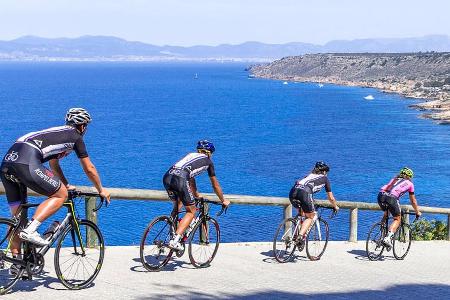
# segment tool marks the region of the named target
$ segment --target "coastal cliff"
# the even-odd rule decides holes
[[[249,70],[255,77],[282,80],[308,82],[328,83],[352,86],[372,87],[388,92],[398,93],[407,97],[429,100],[434,100],[413,105],[412,107],[423,110],[434,110],[430,113],[424,113],[424,117],[434,119],[444,123],[450,122],[450,53],[431,53],[371,54],[367,53],[359,54],[310,54],[299,56],[286,57],[268,64],[251,66]]]

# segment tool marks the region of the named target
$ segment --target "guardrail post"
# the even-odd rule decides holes
[[[450,242],[450,214],[448,214],[447,217],[448,221],[447,219],[447,240],[449,240]]]
[[[206,228],[203,224],[199,225],[201,226],[200,237],[200,243],[207,243],[207,239],[209,227],[208,226],[208,222],[206,222]],[[205,203],[204,206],[204,213],[207,214],[208,214],[210,206],[208,203]],[[192,231],[191,234],[194,234]]]
[[[86,197],[85,200],[85,209],[86,219],[96,224],[97,224],[97,213],[93,211],[95,209],[96,205],[96,198],[94,197]],[[94,248],[98,246],[97,243],[95,232],[92,231],[92,229],[88,228],[86,234],[86,247],[90,248]]]
[[[351,208],[350,211],[350,218],[349,238],[349,242],[357,242],[357,238],[358,220],[358,208]]]
[[[292,216],[292,204],[288,204],[290,205],[284,206],[284,219],[291,218]],[[288,230],[290,230],[291,223],[287,223],[286,221],[285,226],[285,233]]]

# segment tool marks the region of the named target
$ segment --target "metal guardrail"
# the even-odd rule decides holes
[[[284,218],[292,217],[292,207],[288,198],[280,197],[254,196],[227,194],[225,198],[231,201],[233,205],[252,205],[275,206],[280,206],[284,207]],[[136,189],[112,188],[108,188],[111,194],[111,199],[126,200],[151,201],[170,201],[165,191],[158,190]],[[359,210],[380,210],[378,204],[373,203],[346,201],[338,201],[338,204],[341,209],[350,209],[349,220],[349,237],[348,241],[353,242],[357,242],[358,214]],[[448,233],[447,240],[450,240],[450,208],[444,208],[419,206],[421,213],[440,214],[447,215],[447,225]],[[92,209],[95,205],[96,198],[86,198],[86,217],[90,220],[96,222],[97,218],[96,212],[93,212]],[[83,186],[77,186],[77,189],[86,192],[95,192],[95,188]],[[215,194],[202,193],[211,200],[220,201]],[[331,207],[331,204],[326,200],[314,200],[319,204]],[[401,205],[402,209],[413,211],[412,205]],[[4,187],[0,183],[0,195],[5,193]],[[33,191],[29,190],[29,195],[36,196],[41,196]]]

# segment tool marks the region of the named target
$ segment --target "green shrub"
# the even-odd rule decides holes
[[[443,221],[433,220],[429,221],[423,218],[417,221],[412,224],[412,236],[413,240],[443,240],[447,239],[447,226]]]

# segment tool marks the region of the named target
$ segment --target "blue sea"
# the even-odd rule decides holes
[[[0,113],[2,117],[0,153],[5,153],[16,138],[26,133],[62,124],[66,110],[71,107],[86,107],[94,117],[85,138],[89,154],[100,172],[104,185],[108,187],[163,189],[162,176],[169,167],[188,152],[193,151],[197,140],[206,138],[214,142],[217,150],[213,157],[218,178],[225,193],[236,194],[286,197],[294,181],[308,173],[316,160],[324,160],[331,166],[330,179],[337,200],[375,202],[378,189],[406,164],[415,171],[416,195],[420,205],[450,207],[450,162],[448,154],[450,147],[450,127],[437,125],[418,117],[420,112],[407,108],[416,101],[372,89],[326,85],[321,88],[311,83],[292,83],[248,78],[244,64],[187,63],[0,63]],[[137,245],[147,223],[156,216],[170,212],[171,203],[116,200],[99,212],[99,220],[107,245]],[[283,215],[281,207],[248,206],[234,205],[224,217],[220,217],[223,241],[270,241]],[[71,184],[89,185],[74,153],[60,162]],[[341,211],[338,217],[330,221],[331,239],[344,240],[348,238],[348,211]],[[380,212],[359,211],[359,238],[364,238],[370,223],[379,218]],[[199,191],[211,192],[208,177],[204,175],[198,179]],[[0,196],[0,216],[9,216],[5,196]],[[369,101],[362,98],[371,94],[375,100]],[[62,209],[53,219],[64,217]],[[78,210],[82,216],[84,209],[81,202]],[[326,198],[322,192],[317,198]]]

